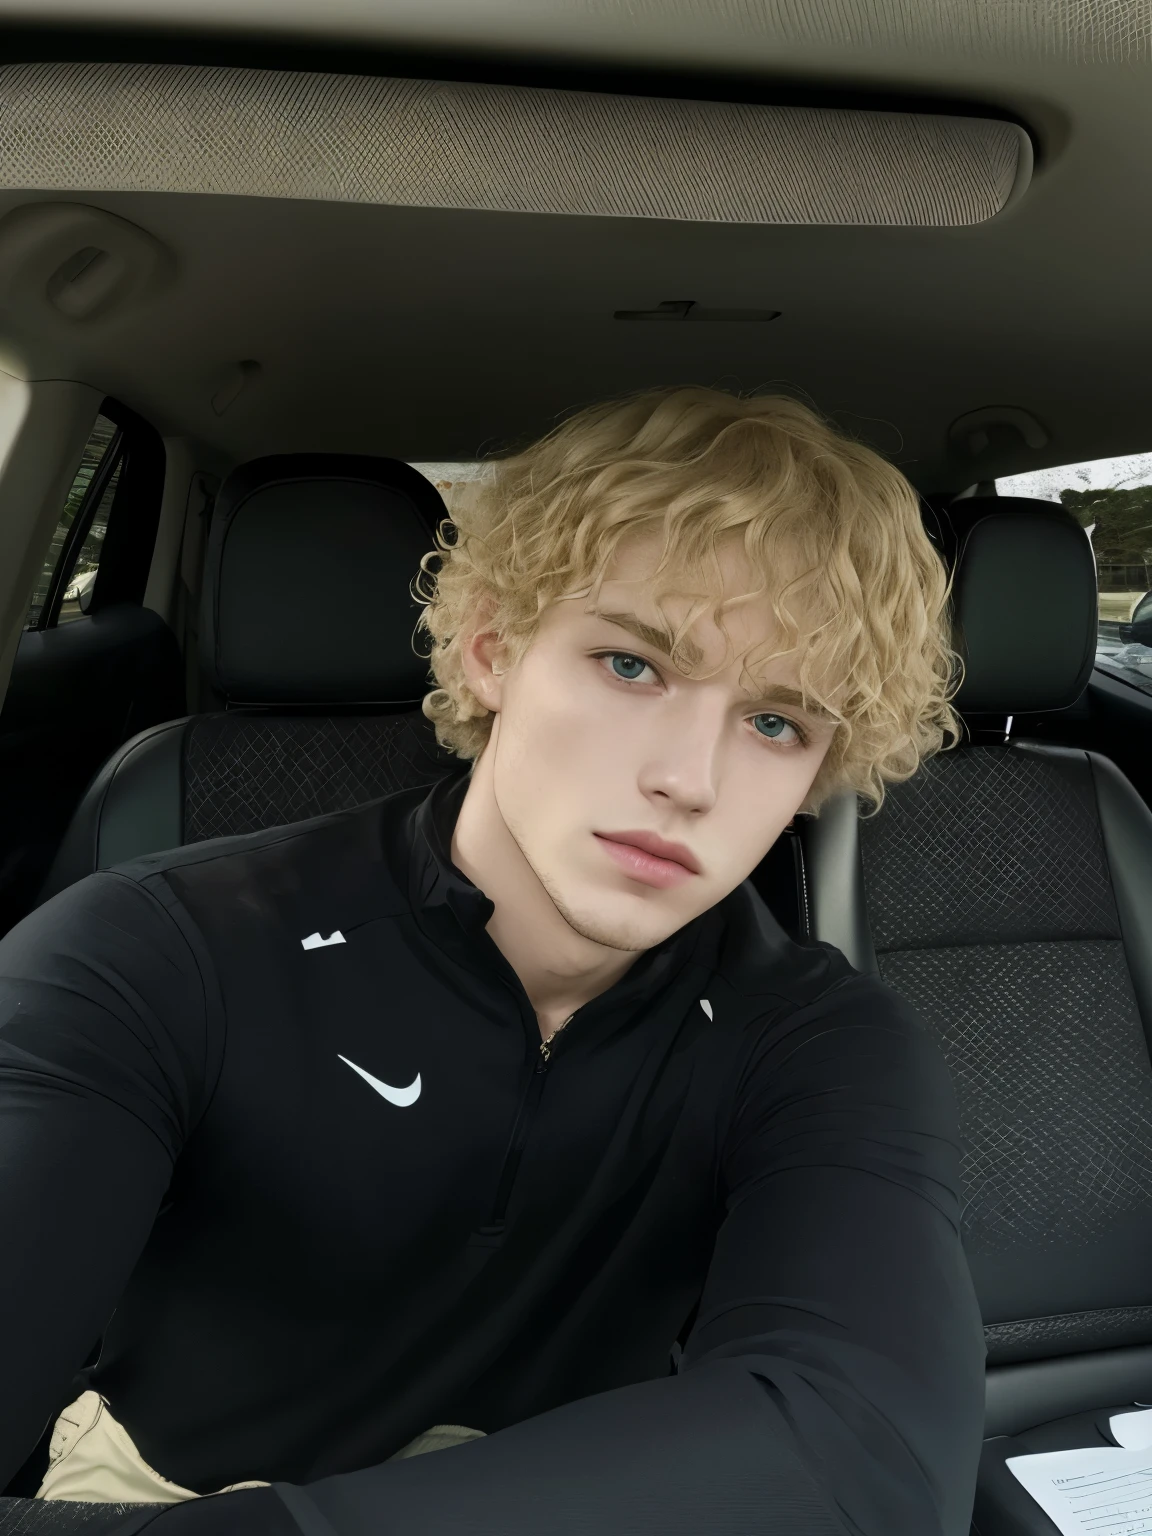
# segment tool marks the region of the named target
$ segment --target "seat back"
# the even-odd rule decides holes
[[[842,796],[802,830],[814,936],[837,944],[859,968],[874,971],[916,1008],[942,1046],[957,1090],[962,1140],[963,1239],[983,1311],[988,1355],[988,1434],[1005,1434],[1107,1401],[1152,1400],[1152,1076],[1148,1040],[1152,1017],[1152,816],[1114,765],[1098,754],[1010,738],[1006,715],[1067,707],[1079,697],[1091,672],[1096,626],[1095,572],[1089,540],[1069,514],[1050,504],[990,499],[964,503],[947,531],[954,554],[956,631],[968,671],[957,703],[972,727],[969,743],[930,759],[910,781],[890,789],[880,814],[858,818],[855,800]]]
[[[224,708],[157,726],[129,741],[105,764],[83,798],[54,860],[41,900],[94,870],[180,844],[250,832],[354,807],[397,789],[427,784],[461,766],[458,759],[442,751],[420,709],[429,669],[412,644],[419,608],[409,588],[447,510],[433,485],[400,461],[360,456],[297,454],[259,459],[234,471],[221,486],[205,558],[201,646],[206,685]]]

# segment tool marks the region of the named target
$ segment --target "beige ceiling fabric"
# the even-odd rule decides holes
[[[686,101],[505,86],[193,66],[44,63],[0,67],[0,187],[75,192],[184,192],[494,211],[758,224],[956,226],[988,221],[1023,191],[1031,171],[1031,146],[1025,131],[1008,122],[978,118]]]
[[[94,8],[103,24],[205,28],[251,35],[270,29],[278,36],[352,45],[478,46],[490,49],[574,51],[580,56],[763,68],[801,60],[809,67],[821,59],[883,59],[889,69],[909,60],[1060,61],[1075,64],[1146,62],[1152,55],[1152,0],[521,0],[328,0],[161,0],[57,0],[4,0],[4,17],[63,27],[91,22]]]
[[[727,35],[811,46],[844,47],[978,57],[1050,58],[1085,63],[1147,60],[1152,52],[1152,0],[821,0],[817,5],[810,0],[555,0],[554,10],[583,12],[592,25],[621,21],[625,15],[632,28],[688,26],[707,17],[713,27]]]

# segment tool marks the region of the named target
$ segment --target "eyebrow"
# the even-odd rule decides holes
[[[831,724],[836,722],[836,717],[827,709],[815,702],[807,702],[800,691],[788,685],[771,685],[751,702],[767,705],[781,705],[795,710],[806,715],[814,721]]]
[[[594,616],[623,629],[645,644],[671,658],[674,636],[665,628],[650,624],[629,612],[610,613],[594,609]],[[820,704],[807,701],[799,690],[787,684],[768,685],[764,692],[749,698],[751,704],[778,705],[792,709],[819,723],[836,723],[836,717]],[[703,660],[703,651],[696,643],[686,638],[680,642],[680,651],[686,663],[691,667]]]
[[[660,652],[671,659],[675,642],[672,633],[663,627],[651,625],[630,612],[609,613],[595,609],[595,616],[624,629],[645,644]],[[679,652],[689,667],[695,666],[704,659],[704,651],[694,642],[686,638],[679,643]]]

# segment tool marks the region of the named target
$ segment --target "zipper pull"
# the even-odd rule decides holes
[[[541,1062],[537,1067],[537,1071],[546,1070],[551,1054],[551,1042],[571,1021],[575,1014],[573,1013],[555,1030],[547,1038],[542,1040],[540,1048]]]

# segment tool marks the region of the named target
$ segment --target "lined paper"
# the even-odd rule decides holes
[[[1050,1517],[1064,1536],[1152,1536],[1152,1445],[1133,1448],[1095,1447],[1007,1457],[1005,1463]]]

